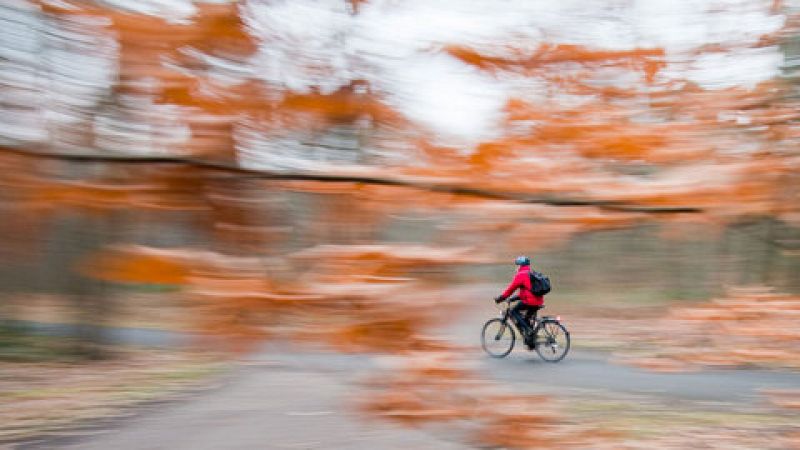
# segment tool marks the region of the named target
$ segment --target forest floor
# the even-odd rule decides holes
[[[100,418],[119,417],[131,414],[131,407],[153,401],[173,399],[205,385],[226,367],[220,355],[206,352],[125,345],[106,346],[102,358],[90,358],[76,349],[75,343],[64,337],[20,335],[4,329],[0,335],[0,445],[43,434],[67,432],[77,425],[91,422]]]

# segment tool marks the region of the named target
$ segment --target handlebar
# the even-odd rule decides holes
[[[510,308],[511,299],[507,298],[500,302],[496,302],[495,299],[491,299],[495,305],[499,310],[503,311],[506,309]]]

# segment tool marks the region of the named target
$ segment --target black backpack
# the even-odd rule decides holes
[[[550,292],[551,288],[551,284],[549,278],[542,273],[531,270],[529,274],[530,278],[531,286],[531,292],[536,296],[543,296]]]

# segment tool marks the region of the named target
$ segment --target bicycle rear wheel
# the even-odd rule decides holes
[[[502,358],[508,355],[512,351],[516,337],[511,325],[498,318],[487,321],[483,328],[481,339],[483,349],[491,356],[497,358]]]
[[[564,326],[557,322],[544,322],[539,328],[535,337],[535,350],[544,361],[551,362],[560,362],[567,354],[570,347],[570,338],[569,333]]]

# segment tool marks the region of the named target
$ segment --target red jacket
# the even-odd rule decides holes
[[[508,298],[515,290],[519,289],[519,295],[522,302],[527,305],[531,305],[540,306],[544,304],[544,300],[542,296],[536,296],[531,292],[530,271],[530,266],[520,266],[512,281],[503,293],[502,298]]]

